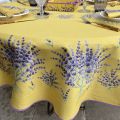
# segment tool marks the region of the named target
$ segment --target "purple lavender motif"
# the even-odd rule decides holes
[[[72,49],[71,48],[69,52],[66,48],[62,48],[62,52],[64,53],[55,52],[57,51],[52,51],[53,54],[57,56],[58,57],[55,57],[51,58],[57,62],[56,66],[60,68],[62,71],[62,75],[65,79],[65,84],[76,88],[80,88],[82,90],[85,86],[90,84],[91,80],[92,81],[95,74],[99,73],[101,67],[106,66],[108,65],[104,63],[105,60],[110,57],[110,54],[108,53],[108,49],[100,49],[99,45],[98,45],[96,50],[94,50],[91,48],[89,46],[86,41],[85,46],[85,50],[83,51],[80,46],[80,41],[78,41],[77,45],[76,52]]]
[[[47,45],[53,47],[53,42],[49,39],[47,39],[45,40]]]
[[[43,74],[42,72],[42,76],[38,78],[41,80],[43,80],[43,82],[45,82],[48,86],[52,87],[52,86],[56,88],[58,88],[58,84],[57,80],[56,73],[55,73],[52,71],[48,72],[46,70]]]
[[[13,36],[11,35],[8,40],[2,41],[1,39],[0,42],[0,69],[8,73],[14,73],[15,75],[16,82],[19,81],[24,82],[29,81],[33,81],[31,79],[32,76],[38,72],[38,70],[40,70],[44,69],[44,59],[41,59],[38,55],[40,54],[40,50],[35,46],[30,43],[26,43],[24,38],[23,36],[22,40],[13,40]],[[32,84],[33,86],[33,83],[31,82]]]
[[[118,62],[117,65],[116,70],[119,71],[120,69],[120,59],[116,62]]]
[[[60,93],[63,99],[66,100],[67,100],[69,92],[70,92],[70,89],[67,89],[64,93],[64,91],[60,86],[60,84],[56,81],[58,80],[56,76],[56,72],[55,74],[52,70],[50,72],[44,71],[46,72],[42,73],[42,76],[38,78],[41,80],[48,85],[48,86],[53,87],[60,91]]]
[[[98,82],[102,84],[100,85],[102,85],[109,88],[114,88],[119,86],[120,84],[120,79],[117,72],[117,68],[116,70],[112,70],[109,72],[104,72],[104,74],[102,74],[102,77],[98,79]]]
[[[101,76],[100,74],[101,77],[98,78],[98,82],[102,85],[109,88],[115,88],[119,86],[120,86],[120,78],[119,74],[120,70],[120,61],[118,58],[117,62],[116,66],[117,64],[116,68],[109,71],[101,72]]]
[[[67,100],[68,99],[68,95],[70,91],[70,89],[67,89],[65,93],[64,91],[61,87],[61,94],[64,100]]]

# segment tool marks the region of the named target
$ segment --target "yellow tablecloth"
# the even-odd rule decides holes
[[[72,119],[77,113],[82,102],[89,100],[94,100],[114,105],[120,105],[120,32],[117,32],[91,25],[82,23],[80,18],[82,14],[76,11],[75,13],[70,13],[50,12],[51,14],[48,19],[39,19],[34,21],[22,22],[0,25],[0,86],[6,85],[10,85],[13,87],[11,99],[11,103],[13,107],[19,110],[23,110],[27,108],[36,102],[45,100],[53,104],[55,111],[61,119],[67,120]]]

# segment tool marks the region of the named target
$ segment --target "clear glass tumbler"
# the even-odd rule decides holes
[[[107,4],[107,0],[95,0],[95,2],[94,6],[95,12],[104,11],[105,11]]]
[[[47,18],[49,14],[50,13],[46,13],[44,7],[45,9],[45,5],[47,1],[48,3],[48,0],[35,0],[38,5],[40,9],[40,13],[36,14],[40,17],[38,18]]]

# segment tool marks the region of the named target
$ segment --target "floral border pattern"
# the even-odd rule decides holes
[[[118,59],[116,66],[116,68],[111,68],[113,69],[107,70],[112,66],[107,63],[107,62],[111,57],[112,56],[110,53],[109,48],[102,48],[99,44],[93,49],[87,41],[84,42],[84,44],[81,44],[81,40],[77,42],[76,49],[70,48],[61,47],[58,51],[53,50],[54,48],[54,44],[52,40],[46,39],[45,42],[46,45],[51,47],[50,51],[49,51],[52,55],[51,59],[50,57],[51,62],[54,62],[55,67],[57,67],[58,71],[61,71],[60,74],[58,73],[54,70],[53,69],[49,70],[45,67],[45,63],[46,59],[42,58],[41,55],[41,49],[36,46],[31,44],[30,41],[28,44],[24,37],[19,40],[15,39],[13,35],[12,35],[6,40],[4,40],[0,39],[0,68],[1,70],[10,74],[14,74],[15,80],[15,82],[19,82],[26,83],[24,82],[30,81],[32,86],[34,85],[32,77],[33,76],[39,72],[40,72],[39,78],[37,79],[42,81],[51,88],[55,88],[59,92],[63,99],[63,100],[67,100],[69,96],[71,89],[80,89],[80,93],[82,93],[85,89],[89,87],[93,80],[96,78],[98,83],[99,83],[103,86],[109,88],[115,88],[119,86],[120,86],[120,78],[119,74],[120,68],[120,60]],[[58,74],[61,76],[62,82],[65,86],[66,84],[66,89],[62,87],[61,83],[58,78]],[[115,48],[119,49],[119,46]],[[118,44],[120,45],[120,40]],[[106,69],[101,69],[104,67]]]
[[[31,77],[35,74],[40,70],[45,69],[44,62],[46,60],[39,57],[40,51],[38,48],[30,43],[27,43],[26,44],[24,36],[21,40],[14,40],[12,34],[8,39],[4,41],[0,40],[0,69],[4,70],[3,71],[11,74],[14,73],[15,78],[16,82],[19,81],[24,82],[28,81],[32,81]]]
[[[75,51],[71,48],[70,50],[64,49],[66,48],[61,48],[63,52],[63,54],[59,53],[60,52],[52,51],[52,53],[57,57],[52,57],[53,60],[56,61],[56,68],[57,66],[60,70],[61,68],[62,73],[61,73],[62,75],[65,79],[65,84],[67,84],[69,86],[76,88],[80,88],[82,90],[91,83],[95,75],[99,73],[102,67],[109,66],[104,61],[110,57],[112,55],[110,54],[109,53],[109,49],[103,49],[98,45],[96,50],[91,49],[86,41],[85,46],[85,50],[82,50],[80,41],[78,41],[76,49],[76,51]]]

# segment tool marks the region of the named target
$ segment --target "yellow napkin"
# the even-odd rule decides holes
[[[108,17],[111,18],[116,18],[120,17],[120,12],[108,12]]]
[[[4,3],[0,5],[1,6],[10,7],[14,7],[16,9],[20,9],[25,10],[24,12],[27,13],[25,12],[26,11],[28,11],[27,14],[17,15],[19,16],[9,17],[4,17],[4,18],[0,16],[0,25],[3,24],[13,23],[22,22],[33,21],[38,19],[40,19],[36,17],[36,15],[39,11],[39,8],[33,8],[28,6],[24,6],[21,4],[17,2],[7,2],[9,3]]]
[[[110,1],[112,2],[108,2],[108,6],[109,4],[112,8],[113,7],[120,5],[120,2],[116,1]]]
[[[29,1],[27,0],[17,0],[18,3],[28,6],[30,6]]]
[[[101,13],[88,14],[83,16],[82,19],[86,22],[88,22],[92,24],[93,23],[94,23],[101,26],[105,28],[109,28],[109,29],[117,31],[117,32],[120,31],[120,21],[112,19],[112,18],[107,17],[106,13],[101,12]],[[101,17],[104,16],[105,13],[106,17]],[[102,13],[102,16],[101,15]]]
[[[51,11],[60,11],[69,12],[73,12],[77,7],[78,9],[79,4],[80,6],[80,1],[78,0],[78,2],[75,1],[77,0],[49,0],[47,4],[46,5],[46,10]]]
[[[12,19],[6,19],[4,20],[0,20],[0,24],[5,24],[14,23],[16,21]]]
[[[1,14],[7,17],[11,17],[16,14],[18,14],[24,12],[24,9],[18,8],[19,7],[9,6],[0,6],[0,14]]]
[[[63,2],[61,3],[68,2],[75,2],[75,0],[49,0],[50,3],[51,1],[54,2],[61,2],[59,3]]]

